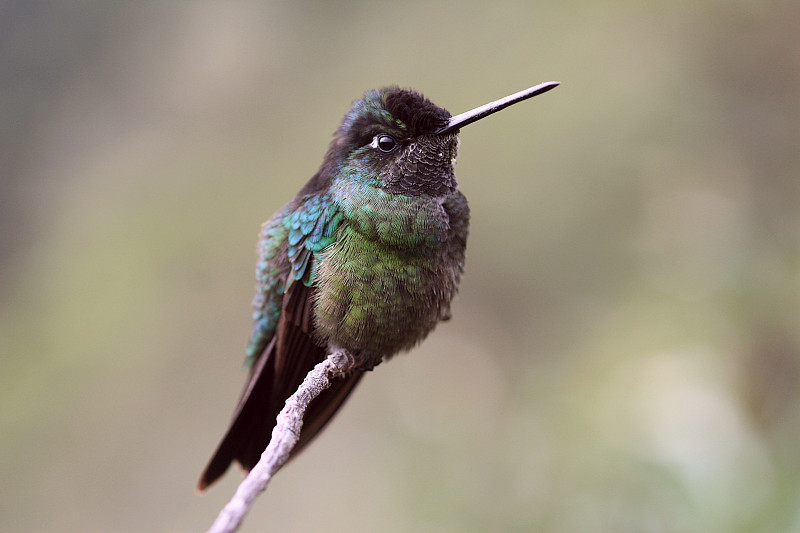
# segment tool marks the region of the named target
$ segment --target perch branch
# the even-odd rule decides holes
[[[298,440],[302,428],[304,415],[311,401],[331,385],[333,380],[355,369],[355,360],[352,355],[343,350],[334,350],[325,360],[318,364],[309,372],[296,392],[286,400],[285,406],[278,415],[269,444],[263,453],[259,461],[240,484],[232,498],[221,511],[208,533],[232,533],[238,530],[245,516],[253,504],[257,496],[266,489],[267,485],[275,473],[285,464]]]

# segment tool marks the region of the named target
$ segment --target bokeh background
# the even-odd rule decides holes
[[[375,369],[323,436],[279,474],[245,523],[244,531],[438,532],[505,531],[584,532],[800,532],[800,4],[794,0],[483,2],[382,2],[162,1],[136,2],[11,0],[0,4],[0,530],[10,532],[201,531],[208,527],[241,478],[234,472],[200,498],[193,485],[229,419],[246,375],[240,370],[250,325],[255,240],[260,225],[313,175],[342,114],[365,89],[391,84],[414,87],[454,114],[552,78],[562,87],[463,130],[458,175],[473,211],[466,275],[451,320],[419,348]]]

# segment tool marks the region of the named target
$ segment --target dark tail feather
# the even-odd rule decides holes
[[[202,492],[225,473],[232,461],[237,461],[247,472],[254,467],[269,443],[278,413],[283,408],[286,398],[294,392],[305,377],[305,373],[301,373],[289,384],[289,391],[285,394],[276,387],[274,372],[274,357],[275,342],[272,341],[256,366],[235,412],[230,426],[198,482],[197,489]],[[299,440],[290,457],[295,457],[327,424],[343,404],[363,375],[363,371],[356,371],[335,382],[311,403],[304,417],[304,425]]]
[[[229,427],[200,478],[197,488],[201,492],[223,475],[234,460],[239,461],[246,470],[252,469],[269,442],[277,413],[272,413],[271,400],[274,381],[274,358],[270,356],[275,347],[275,341],[273,340],[257,363],[239,402]]]

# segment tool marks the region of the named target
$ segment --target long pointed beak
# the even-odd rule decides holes
[[[451,132],[488,116],[514,104],[546,92],[558,86],[561,82],[545,82],[468,111],[450,118],[447,124],[434,133],[441,134]]]

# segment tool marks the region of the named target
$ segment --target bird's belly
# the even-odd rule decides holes
[[[317,333],[328,342],[351,351],[370,354],[379,360],[412,347],[427,335],[441,318],[449,313],[450,302],[455,294],[458,274],[455,267],[447,269],[444,255],[433,249],[401,249],[383,245],[364,238],[354,231],[350,232],[322,254],[317,271],[315,316]]]

